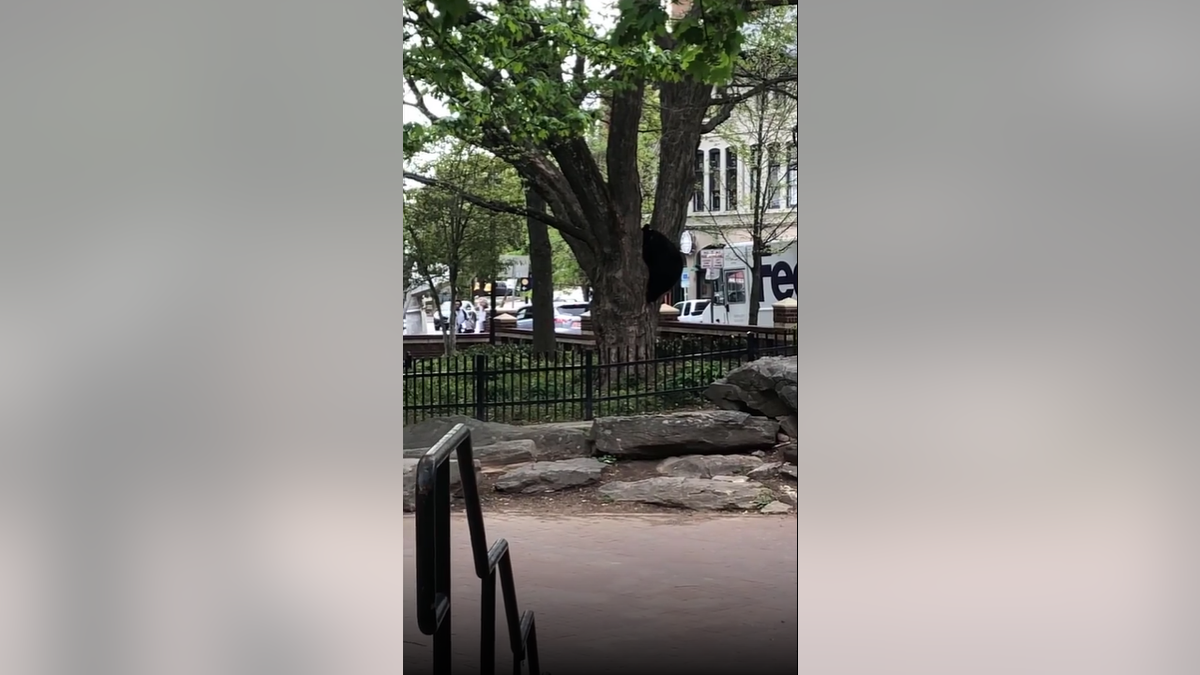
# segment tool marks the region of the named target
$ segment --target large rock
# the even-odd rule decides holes
[[[592,426],[591,439],[596,454],[628,458],[656,459],[672,456],[696,454],[728,454],[769,448],[775,446],[778,423],[772,420],[734,411],[698,411],[669,414],[597,418]]]
[[[724,475],[746,475],[752,473],[754,469],[762,465],[762,460],[756,457],[745,455],[689,455],[681,457],[672,457],[664,460],[657,465],[656,470],[660,475],[677,477],[708,478]]]
[[[792,441],[778,446],[780,453],[786,461],[794,465],[798,463],[798,446],[796,442]]]
[[[415,511],[416,471],[419,459],[405,457],[403,461],[402,493],[403,511],[408,512]],[[457,460],[449,459],[449,464],[451,489],[456,495],[461,489],[461,479]],[[475,460],[475,466],[477,485],[482,473],[482,467],[479,460]]]
[[[774,500],[774,496],[769,489],[759,483],[751,481],[735,482],[720,481],[697,478],[656,477],[632,482],[615,482],[604,485],[598,491],[603,497],[619,502],[636,502],[699,510],[750,510]]]
[[[748,363],[731,371],[708,387],[703,395],[723,409],[740,411],[773,418],[795,415],[797,411],[797,362],[795,358],[783,357],[766,357]]]
[[[793,440],[798,438],[798,417],[794,414],[787,416],[781,416],[776,419],[780,422],[781,431],[789,436]]]
[[[537,460],[565,459],[575,457],[586,457],[591,455],[591,448],[587,438],[591,422],[554,423],[518,426],[491,422],[483,422],[462,415],[427,419],[403,428],[403,444],[406,449],[431,447],[458,423],[466,424],[472,433],[472,442],[475,447],[491,446],[503,442],[518,440],[529,440],[535,443]]]
[[[531,463],[512,469],[496,480],[495,487],[498,491],[531,494],[553,492],[569,488],[584,486],[598,482],[606,465],[593,458],[576,458],[574,459]]]
[[[499,441],[490,445],[476,446],[472,448],[474,458],[489,466],[508,465],[520,463],[538,461],[539,453],[534,441],[527,438],[507,441]],[[405,448],[403,452],[405,458],[418,458],[424,455],[430,448]]]

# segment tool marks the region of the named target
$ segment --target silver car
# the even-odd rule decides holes
[[[555,305],[555,314],[554,319],[556,332],[567,334],[580,334],[581,315],[588,311],[589,303],[566,303]],[[517,319],[516,328],[524,330],[533,330],[533,305],[525,305],[516,310],[515,318]]]

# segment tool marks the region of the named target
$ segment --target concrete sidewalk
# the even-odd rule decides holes
[[[597,672],[666,673],[796,673],[797,662],[797,520],[793,517],[734,516],[713,518],[629,516],[545,517],[487,514],[488,543],[504,537],[511,546],[520,610],[534,610],[543,673],[554,675]],[[473,574],[465,517],[454,519],[452,608],[455,674],[479,671],[480,582]],[[414,519],[405,517],[405,672],[430,673],[432,658],[431,638],[418,632],[415,615]],[[511,655],[503,622],[502,599],[498,597],[497,673],[511,672]]]

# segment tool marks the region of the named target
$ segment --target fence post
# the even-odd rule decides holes
[[[753,361],[757,359],[759,350],[758,337],[754,332],[747,332],[747,361]]]
[[[487,421],[487,411],[486,407],[487,393],[487,383],[486,379],[487,363],[487,356],[483,354],[477,354],[474,358],[474,389],[475,419],[482,421]]]
[[[593,417],[593,351],[589,350],[585,352],[584,383],[584,391],[583,414],[585,421],[591,421]]]

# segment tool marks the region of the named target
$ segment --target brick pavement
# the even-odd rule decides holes
[[[797,663],[797,523],[794,517],[721,517],[705,519],[643,516],[563,517],[487,514],[488,542],[504,537],[511,545],[520,609],[535,611],[543,672],[558,675],[599,672],[667,673],[796,673]],[[480,582],[473,576],[465,519],[458,515],[453,522],[453,628],[455,673],[478,672]],[[415,620],[414,520],[405,518],[405,672],[430,672],[432,659],[431,638],[419,633]],[[506,631],[500,618],[497,637],[498,673],[511,672]]]

